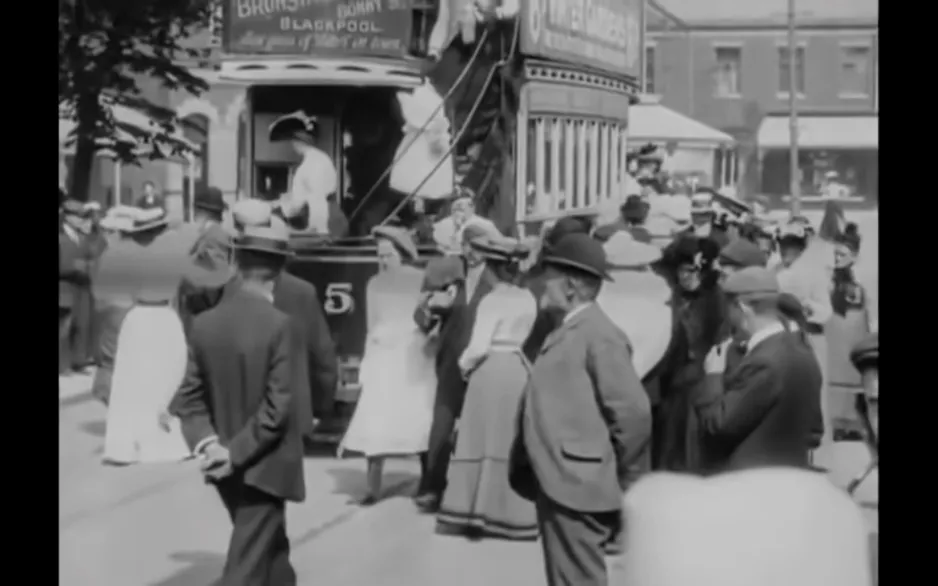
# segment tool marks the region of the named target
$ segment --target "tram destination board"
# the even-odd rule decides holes
[[[224,17],[224,51],[232,54],[305,55],[343,55],[393,57],[403,57],[408,51],[412,26],[412,0],[228,0]]]
[[[644,0],[529,0],[522,4],[521,23],[521,52],[527,55],[590,67],[616,75],[639,77],[641,64],[641,20]]]

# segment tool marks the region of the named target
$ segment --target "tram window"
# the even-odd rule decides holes
[[[576,187],[575,179],[576,177],[575,169],[576,163],[576,124],[574,120],[569,119],[564,121],[564,143],[565,148],[564,169],[564,191],[565,195],[564,204],[571,206]]]
[[[550,141],[552,146],[549,159],[551,180],[551,207],[557,209],[564,209],[566,205],[565,198],[565,186],[562,171],[563,173],[562,159],[565,154],[563,139],[563,120],[558,118],[553,118],[550,122]]]
[[[586,122],[579,119],[576,123],[577,147],[578,157],[576,169],[576,188],[572,201],[574,207],[578,208],[583,206],[586,199],[587,187],[588,160],[589,154],[587,146],[587,135],[588,131]]]
[[[588,182],[587,198],[583,205],[590,206],[597,204],[599,197],[599,174],[600,170],[599,143],[599,123],[595,121],[588,122],[589,133],[587,138],[589,151]]]
[[[609,155],[610,151],[609,142],[610,144],[610,125],[606,123],[600,123],[599,146],[600,159],[599,180],[599,192],[604,200],[610,198],[610,170],[611,168]]]
[[[257,164],[255,168],[255,178],[256,182],[255,191],[262,199],[276,199],[288,191],[291,172],[291,166],[287,164]]]
[[[555,149],[555,145],[553,141],[554,136],[552,131],[553,119],[548,118],[540,120],[543,131],[543,154],[542,161],[543,185],[544,201],[540,204],[541,212],[545,211],[545,207],[549,210],[554,207],[556,185],[554,184],[555,172],[551,167]]]
[[[536,213],[538,205],[537,174],[537,153],[538,149],[537,136],[537,119],[532,118],[528,120],[526,143],[526,158],[525,181],[526,188],[525,199],[525,213],[528,215]]]
[[[618,125],[614,124],[610,124],[608,130],[607,137],[609,153],[610,166],[609,170],[610,192],[617,201],[622,201],[625,195],[621,192],[620,185],[620,170],[618,152],[618,135],[619,137]]]

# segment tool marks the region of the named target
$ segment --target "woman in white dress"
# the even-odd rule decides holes
[[[181,320],[172,303],[181,274],[188,262],[188,241],[172,231],[165,231],[166,219],[162,215],[154,218],[138,217],[122,230],[123,239],[111,245],[103,255],[95,284],[96,293],[104,304],[130,306],[120,326],[115,353],[103,457],[103,462],[118,465],[180,461],[192,455],[182,436],[178,420],[167,413],[168,407],[184,376],[187,359],[186,341]]]
[[[420,294],[423,272],[417,268],[403,264],[403,259],[414,260],[418,253],[408,233],[392,227],[379,227],[374,230],[378,249],[380,270],[368,283],[366,292],[367,306],[367,340],[359,374],[362,390],[355,411],[339,448],[340,457],[346,451],[362,453],[367,457],[368,492],[360,504],[371,505],[380,499],[381,480],[384,460],[390,456],[414,455],[427,450],[436,382],[433,341],[418,330],[412,318],[413,310]]]
[[[499,281],[479,304],[469,344],[459,358],[459,367],[468,381],[465,403],[458,423],[455,451],[448,470],[446,487],[437,516],[441,530],[475,536],[494,536],[509,539],[535,539],[538,533],[534,505],[518,496],[509,486],[508,463],[520,400],[530,374],[530,365],[521,348],[532,328],[537,314],[537,303],[531,291],[514,284],[512,261],[521,253],[518,241],[502,237],[471,240],[471,246],[485,257],[489,268]]]

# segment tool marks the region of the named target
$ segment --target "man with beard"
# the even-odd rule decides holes
[[[458,363],[459,358],[469,342],[475,319],[476,310],[480,302],[491,290],[497,281],[486,267],[483,256],[469,245],[470,240],[492,236],[491,229],[475,223],[462,228],[463,253],[462,258],[464,278],[459,280],[449,279],[446,289],[437,295],[428,295],[415,316],[420,327],[439,327],[439,349],[436,361],[437,387],[427,455],[423,473],[415,502],[422,512],[436,513],[446,485],[446,477],[453,446],[453,432],[465,398],[466,384]],[[435,320],[427,318],[432,314],[440,316]]]

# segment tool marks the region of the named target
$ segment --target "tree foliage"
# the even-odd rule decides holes
[[[197,95],[207,89],[206,82],[191,72],[186,64],[202,57],[207,48],[188,48],[185,41],[194,34],[205,30],[216,16],[216,0],[59,0],[59,116],[69,118],[76,123],[73,140],[76,148],[69,192],[79,200],[87,200],[94,153],[103,148],[111,149],[122,162],[136,162],[140,156],[160,157],[179,150],[181,145],[172,138],[178,124],[174,112],[147,99],[140,87],[140,80],[152,79],[169,89],[186,91]],[[131,124],[115,119],[114,106],[123,106],[142,112],[155,122],[154,126]]]

